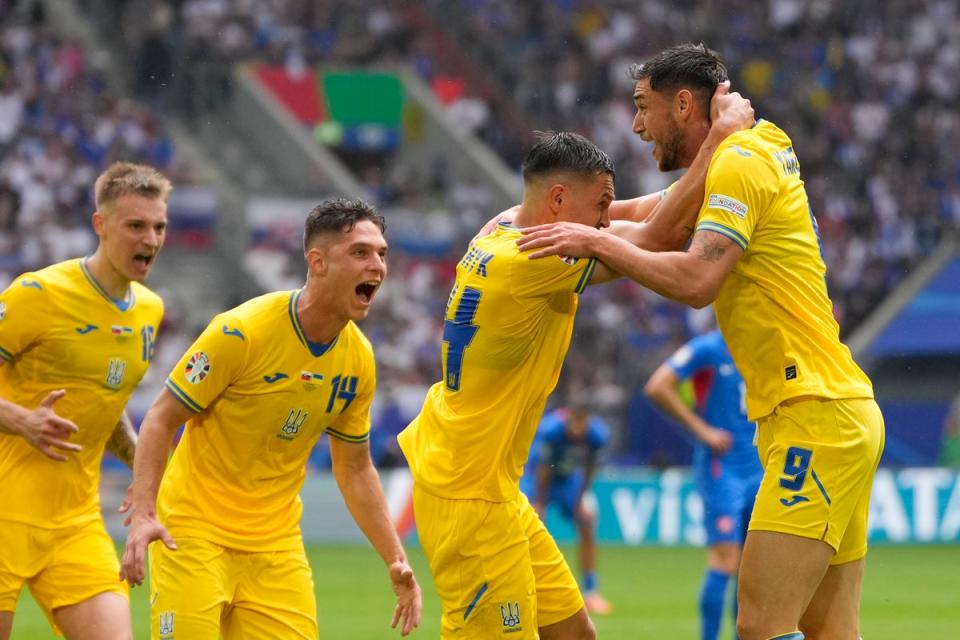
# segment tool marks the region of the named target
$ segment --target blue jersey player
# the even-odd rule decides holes
[[[566,518],[574,522],[578,531],[584,600],[587,611],[596,614],[604,614],[612,612],[612,606],[597,591],[595,536],[596,517],[595,510],[583,497],[590,486],[596,464],[598,451],[606,445],[609,439],[609,427],[600,417],[591,414],[585,403],[576,401],[566,408],[557,409],[544,415],[538,428],[530,456],[521,480],[521,490],[525,493],[540,516],[544,518],[548,504],[554,504]]]
[[[736,576],[747,526],[763,472],[754,442],[755,425],[746,418],[745,386],[719,331],[715,330],[690,340],[655,371],[646,385],[645,392],[653,401],[685,427],[697,439],[692,459],[697,488],[703,500],[708,549],[708,565],[699,596],[702,640],[716,640],[719,634],[729,577]],[[679,391],[679,385],[688,378],[693,384],[697,407],[695,412],[684,402]]]

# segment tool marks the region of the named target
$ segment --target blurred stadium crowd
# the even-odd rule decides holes
[[[214,111],[229,93],[231,64],[261,60],[301,70],[319,64],[350,66],[400,64],[414,69],[456,120],[492,147],[512,169],[518,167],[533,129],[567,129],[582,132],[610,153],[618,166],[617,191],[622,198],[658,190],[672,179],[658,172],[647,145],[630,131],[633,114],[627,66],[681,40],[700,39],[725,56],[735,88],[751,98],[759,116],[780,124],[793,138],[823,239],[830,289],[843,333],[848,335],[937,242],[960,223],[960,82],[960,8],[951,0],[848,1],[794,0],[695,2],[691,0],[538,0],[463,0],[311,2],[304,0],[78,0],[102,25],[122,25],[122,48],[133,63],[129,80],[110,76],[94,53],[51,31],[41,3],[0,2],[0,277],[5,283],[20,272],[90,251],[94,244],[89,229],[92,178],[108,163],[121,158],[150,163],[169,174],[178,188],[195,180],[196,169],[181,161],[158,116],[170,112],[189,122]],[[417,410],[426,387],[438,378],[441,317],[457,259],[479,224],[492,215],[489,193],[446,177],[441,165],[389,175],[372,169],[361,174],[369,197],[387,214],[388,228],[425,217],[450,240],[441,255],[420,255],[394,243],[388,281],[363,328],[376,345],[381,391],[377,404],[375,453],[381,464],[398,462],[393,436]],[[587,290],[559,392],[590,389],[601,411],[621,427],[636,390],[665,355],[684,341],[702,320],[628,282]],[[151,381],[157,385],[205,318],[171,324]],[[622,433],[616,449],[628,461],[631,436]],[[298,272],[274,284],[297,287]],[[285,243],[291,256],[299,253],[296,236]]]

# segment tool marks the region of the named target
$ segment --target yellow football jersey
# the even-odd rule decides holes
[[[454,499],[480,499],[501,502],[516,498],[520,475],[547,398],[555,386],[570,341],[579,294],[589,282],[596,260],[559,257],[531,260],[515,246],[521,232],[502,222],[491,235],[474,240],[458,265],[456,283],[448,299],[443,334],[442,359],[444,380],[430,387],[420,415],[397,437],[418,485],[436,496]]]
[[[162,481],[158,498],[158,516],[174,536],[195,536],[235,549],[254,551],[287,550],[301,548],[299,523],[302,511],[299,491],[305,478],[308,455],[322,433],[350,442],[365,442],[369,437],[369,409],[375,386],[375,366],[371,344],[351,321],[329,345],[308,342],[296,312],[300,290],[265,294],[215,317],[174,368],[166,383],[167,390],[196,414],[190,419]]]
[[[745,251],[722,286],[715,304],[718,322],[736,364],[746,381],[748,418],[754,421],[768,414],[785,399],[808,395],[830,398],[873,397],[872,385],[840,339],[825,281],[825,269],[816,221],[810,208],[792,142],[784,132],[770,122],[760,121],[754,128],[728,136],[715,153],[707,173],[704,202],[695,228],[720,233],[737,243]]]
[[[87,269],[83,259],[73,259],[17,278],[0,296],[0,393],[6,399],[32,410],[52,391],[62,388],[67,392],[54,406],[54,412],[74,422],[80,430],[68,440],[83,447],[83,451],[67,453],[67,462],[52,461],[18,436],[0,434],[0,479],[4,495],[0,518],[43,527],[77,526],[99,518],[99,475],[104,446],[117,424],[131,394],[147,370],[153,355],[154,341],[164,312],[161,298],[139,283],[132,283],[126,301],[112,300]]]

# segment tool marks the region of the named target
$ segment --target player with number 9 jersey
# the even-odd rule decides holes
[[[746,383],[748,417],[758,421],[758,451],[766,470],[750,523],[750,529],[781,532],[825,541],[837,552],[830,563],[841,564],[864,557],[867,548],[866,531],[870,486],[883,449],[883,423],[870,382],[841,341],[826,287],[825,272],[815,220],[811,214],[792,140],[774,124],[761,120],[754,128],[730,136],[718,148],[707,174],[706,195],[697,223],[697,231],[710,231],[728,237],[744,251],[722,284],[715,305],[719,326]]]

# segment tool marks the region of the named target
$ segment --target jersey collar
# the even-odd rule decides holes
[[[302,293],[302,289],[291,292],[288,304],[288,312],[294,331],[297,336],[299,341],[307,348],[314,357],[320,357],[335,346],[339,338],[339,334],[330,343],[313,342],[308,340],[302,327],[297,309],[298,305],[298,301]]]
[[[89,256],[83,258],[79,261],[80,267],[82,272],[88,281],[99,294],[121,311],[126,311],[133,307],[135,303],[135,295],[132,286],[128,285],[127,293],[124,299],[116,299],[111,297],[95,277],[89,269],[87,263]]]

